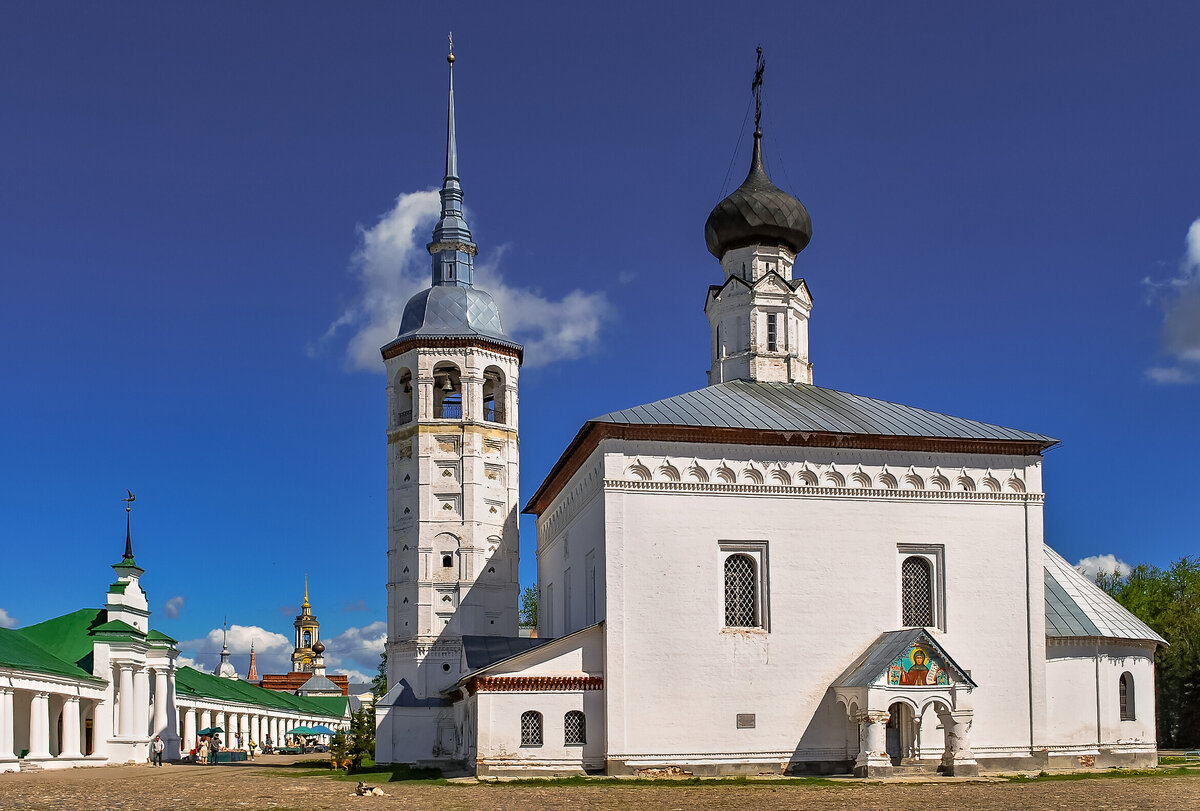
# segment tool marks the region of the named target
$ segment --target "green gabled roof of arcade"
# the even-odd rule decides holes
[[[283,692],[265,689],[244,681],[223,678],[188,667],[181,667],[176,670],[176,689],[179,694],[237,702],[314,715],[340,718],[344,716],[347,704],[346,696],[326,697],[303,697]]]
[[[31,639],[21,630],[0,629],[0,667],[10,668],[92,681],[101,681],[88,672],[73,662],[65,659],[46,649]]]
[[[27,639],[59,658],[74,664],[91,676],[94,640],[92,634],[95,629],[104,625],[107,617],[105,609],[83,609],[22,628],[17,631]]]

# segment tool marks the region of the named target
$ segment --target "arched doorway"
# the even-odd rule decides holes
[[[906,702],[894,702],[888,708],[889,718],[886,727],[886,750],[893,766],[899,766],[907,759],[915,758],[917,754],[918,723],[911,707]]]

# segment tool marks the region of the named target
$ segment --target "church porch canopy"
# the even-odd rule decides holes
[[[884,633],[863,652],[832,684],[837,701],[845,706],[848,712],[878,710],[883,711],[896,702],[908,704],[915,714],[922,714],[932,703],[939,702],[951,710],[967,706],[966,696],[978,686],[932,636],[923,628],[909,628]]]
[[[882,776],[890,773],[896,761],[887,744],[885,729],[897,704],[901,715],[909,718],[908,727],[918,726],[926,711],[932,708],[945,730],[945,747],[939,768],[945,775],[971,775],[977,773],[977,764],[971,751],[968,733],[974,717],[968,696],[977,686],[968,673],[956,663],[935,639],[923,628],[911,628],[884,633],[861,654],[832,684],[836,700],[844,706],[851,722],[859,726],[860,749],[853,769],[857,776]]]

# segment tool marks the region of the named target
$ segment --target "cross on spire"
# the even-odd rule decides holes
[[[761,135],[760,118],[761,120],[761,91],[765,66],[765,61],[761,46],[757,46],[756,51],[757,57],[754,78],[752,84],[752,92],[755,98],[755,135]]]

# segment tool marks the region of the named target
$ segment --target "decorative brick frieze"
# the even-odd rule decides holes
[[[595,676],[494,676],[490,677],[476,677],[469,680],[466,687],[471,696],[477,692],[562,692],[595,691],[603,689],[603,678]]]

